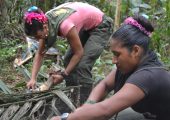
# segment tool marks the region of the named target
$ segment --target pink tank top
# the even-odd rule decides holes
[[[100,24],[102,20],[102,16],[105,14],[97,8],[93,6],[86,3],[76,2],[72,2],[74,3],[67,3],[60,5],[62,6],[71,8],[77,11],[71,15],[61,23],[60,28],[60,34],[62,37],[66,37],[66,36],[73,26],[74,27],[76,28],[78,32],[82,29],[85,30],[89,30],[93,28],[94,28]]]

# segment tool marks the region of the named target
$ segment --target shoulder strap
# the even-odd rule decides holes
[[[60,8],[55,8],[50,11],[46,13],[46,17],[47,15],[49,22],[48,20],[49,31],[49,35],[46,41],[46,47],[48,48],[52,46],[55,42],[57,38],[58,30],[59,32],[59,27],[62,21],[63,21],[69,16],[73,13],[77,11],[76,10],[69,8],[64,7]]]

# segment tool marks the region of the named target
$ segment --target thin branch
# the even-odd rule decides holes
[[[118,29],[120,25],[120,19],[121,9],[121,5],[122,1],[121,0],[117,0],[116,11],[115,16],[115,20],[114,31]]]

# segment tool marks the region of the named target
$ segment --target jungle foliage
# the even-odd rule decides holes
[[[31,5],[35,5],[39,7],[44,11],[48,11],[48,10],[65,2],[78,1],[87,2],[96,6],[106,13],[108,15],[114,19],[115,17],[116,4],[116,0],[0,0],[0,68],[1,66],[0,73],[0,79],[5,80],[11,83],[17,81],[15,80],[20,80],[20,76],[18,76],[13,67],[13,61],[16,56],[19,45],[24,46],[26,42],[25,41],[25,36],[23,30],[23,21],[22,21],[24,13]],[[170,66],[170,1],[168,0],[122,0],[121,9],[121,16],[120,21],[122,22],[125,17],[132,15],[137,12],[147,14],[155,27],[155,31],[152,36],[152,48],[156,51],[160,58],[168,66]],[[104,51],[100,58],[97,61],[93,70],[94,75],[96,79],[100,79],[104,77],[104,75],[108,73],[108,70],[112,68],[111,55],[108,51]],[[63,55],[65,51],[67,46],[64,41],[59,40],[56,45],[60,50]]]

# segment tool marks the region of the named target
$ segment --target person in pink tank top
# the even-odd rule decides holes
[[[100,10],[94,6],[90,5],[86,3],[78,2],[69,2],[71,3],[66,3],[59,6],[55,8],[50,10],[44,14],[40,9],[35,6],[31,6],[25,14],[24,19],[25,21],[24,26],[26,35],[33,37],[39,42],[39,47],[34,59],[34,63],[33,64],[31,80],[27,83],[27,87],[34,89],[36,81],[36,77],[41,66],[45,51],[47,49],[53,45],[57,39],[57,35],[67,39],[70,47],[66,53],[64,60],[64,64],[65,70],[58,74],[53,76],[53,84],[57,84],[61,83],[65,78],[66,82],[66,85],[69,86],[82,85],[80,92],[80,103],[83,104],[92,89],[93,82],[92,77],[91,71],[95,62],[102,52],[105,47],[106,47],[110,37],[113,31],[113,22],[111,18],[107,16]]]

